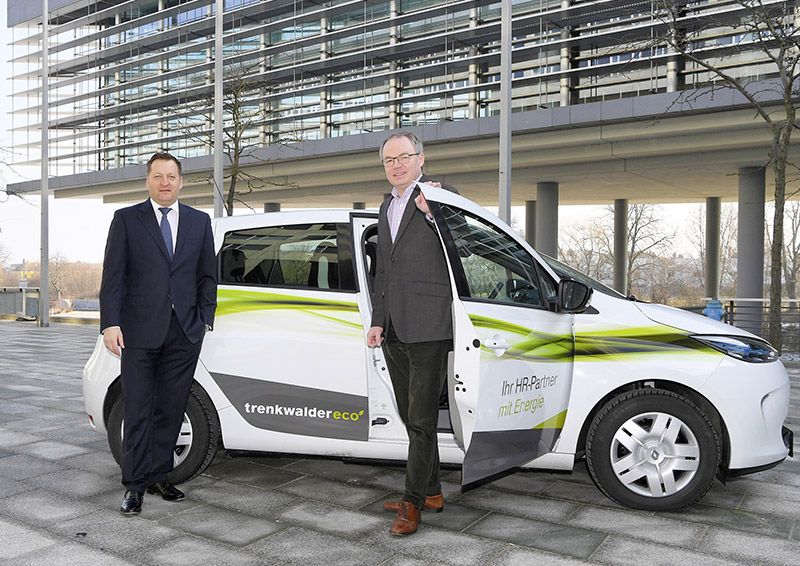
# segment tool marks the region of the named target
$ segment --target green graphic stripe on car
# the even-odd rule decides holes
[[[355,302],[336,301],[310,298],[267,292],[248,291],[225,289],[218,289],[216,317],[233,314],[263,310],[273,310],[286,309],[297,310],[344,325],[359,329],[363,328],[360,323],[335,317],[328,314],[330,311],[358,313],[359,309]]]
[[[574,356],[582,361],[599,361],[644,355],[680,353],[680,354],[721,355],[715,350],[690,338],[687,334],[665,326],[636,327],[580,333],[575,336],[574,344],[571,336],[544,333],[518,325],[473,314],[470,318],[476,328],[516,334],[522,338],[513,342],[503,356],[531,361],[552,362],[567,361]],[[482,350],[488,354],[495,355],[493,350],[482,345]]]
[[[561,412],[533,427],[533,429],[555,429],[562,430],[566,419],[567,409]]]

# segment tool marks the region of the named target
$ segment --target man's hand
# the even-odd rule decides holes
[[[415,203],[418,209],[423,212],[426,216],[431,217],[429,205],[423,194],[421,192],[415,199]]]
[[[420,192],[419,196],[415,198],[415,203],[418,209],[424,213],[427,217],[432,218],[432,217],[428,203],[421,191]],[[426,181],[426,184],[430,185],[436,188],[441,188],[441,183],[434,181]]]
[[[374,326],[369,329],[367,336],[367,344],[369,348],[375,348],[381,345],[383,341],[383,328],[378,326]]]
[[[121,351],[125,346],[120,326],[110,326],[103,330],[103,341],[105,346],[110,352],[119,357],[121,355]]]

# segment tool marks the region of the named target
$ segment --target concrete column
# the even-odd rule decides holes
[[[527,242],[535,249],[536,247],[535,239],[536,213],[536,200],[530,200],[525,202],[525,237]]]
[[[614,227],[613,242],[614,248],[613,252],[614,256],[614,279],[613,277],[614,288],[624,295],[629,295],[628,266],[628,243],[627,239],[628,231],[628,199],[614,199]]]
[[[361,210],[366,209],[366,205],[365,202],[364,202],[357,201],[352,203],[352,208],[357,210]]]
[[[577,84],[577,76],[568,75],[560,77],[560,106],[564,107],[578,103]],[[574,47],[564,47],[560,49],[560,68],[561,72],[567,71],[573,68],[575,58],[579,54],[579,50]],[[561,39],[565,40],[571,37],[573,34],[571,29],[569,27],[561,29]],[[572,0],[561,0],[561,9],[567,9],[571,4]]]
[[[709,298],[718,298],[720,285],[720,243],[721,221],[721,197],[707,197],[706,202],[705,250],[705,296]]]
[[[538,182],[537,187],[537,196],[535,214],[535,241],[537,245],[537,250],[552,257],[557,257],[558,251],[558,198],[559,184],[555,182]]]
[[[279,203],[273,202],[269,202],[264,204],[264,212],[280,212],[281,208],[281,204]]]
[[[765,214],[765,170],[761,167],[743,167],[739,169],[738,193],[737,284],[736,297],[743,299],[762,299],[764,294],[764,236]],[[759,302],[737,301],[734,325],[757,334],[762,334],[762,311]]]
[[[400,103],[398,99],[400,92],[400,88],[399,81],[397,77],[398,71],[398,65],[395,60],[390,63],[389,90],[389,129],[395,129],[400,128],[401,124],[399,108],[400,108]],[[399,31],[397,26],[393,24],[389,27],[389,45],[395,45],[398,41]],[[389,16],[392,21],[398,17],[398,4],[397,0],[390,0],[389,5]]]
[[[320,80],[322,86],[319,96],[321,114],[320,116],[319,134],[322,139],[330,137],[330,115],[328,114],[329,106],[330,92],[327,86],[327,75],[323,75]],[[320,20],[320,33],[321,37],[320,48],[320,60],[325,60],[329,58],[328,43],[325,39],[328,29],[328,19],[324,15]]]
[[[744,167],[739,169],[738,195],[739,199],[738,206],[737,273],[737,297],[746,298],[763,298],[765,204],[765,169],[760,167]]]
[[[470,89],[468,96],[468,115],[469,119],[474,119],[479,117],[478,104],[478,94],[476,90]],[[476,87],[479,83],[478,64],[473,62],[469,64],[468,75],[468,84],[472,87]],[[477,28],[479,21],[478,12],[478,8],[470,8],[470,21],[469,25],[470,29]],[[470,46],[469,51],[470,58],[476,57],[479,49],[475,46]]]

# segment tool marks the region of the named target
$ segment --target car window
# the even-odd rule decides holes
[[[444,220],[451,236],[466,279],[469,296],[461,298],[507,303],[543,306],[543,298],[536,270],[535,261],[522,246],[502,231],[480,219],[461,210],[445,205],[440,205]]]
[[[226,233],[220,256],[220,284],[292,287],[354,291],[355,287],[347,226],[329,223],[277,226],[234,231]]]

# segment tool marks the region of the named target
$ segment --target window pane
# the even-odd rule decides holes
[[[471,298],[500,302],[542,306],[543,303],[533,258],[514,240],[493,226],[460,210],[442,204],[445,221],[454,241],[466,278]]]
[[[352,275],[340,278],[340,267],[352,269],[351,262],[340,262],[339,232],[347,233],[335,224],[306,224],[250,229],[227,233],[220,255],[220,282],[224,284],[294,287],[340,290],[355,290]]]

